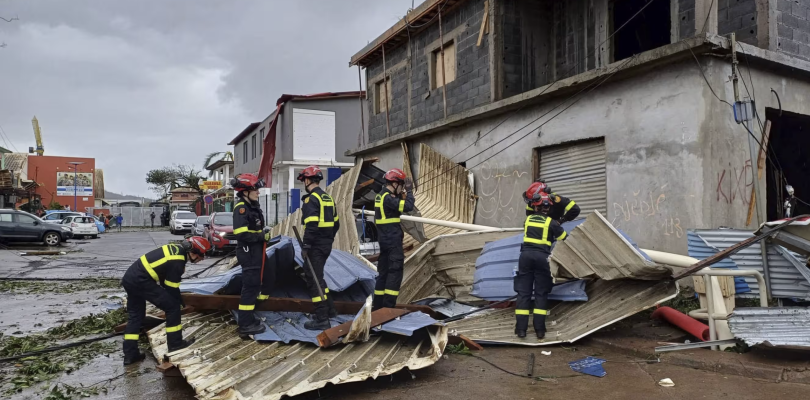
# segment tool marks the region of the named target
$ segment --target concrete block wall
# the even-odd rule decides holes
[[[778,49],[783,52],[805,60],[810,60],[810,0],[777,0],[777,21]]]
[[[553,71],[553,67],[549,61],[552,47],[550,42],[552,30],[552,2],[541,1],[504,0],[502,9],[503,23],[503,74],[504,78],[502,96],[506,98],[544,85],[550,82]]]
[[[757,46],[757,13],[756,0],[718,0],[718,34],[728,36],[732,33],[736,33],[736,40]]]
[[[435,23],[418,34],[413,34],[410,46],[405,45],[386,51],[386,64],[392,87],[392,104],[389,114],[390,134],[394,135],[444,118],[443,88],[431,89],[430,76],[431,59],[440,42],[439,25]],[[456,54],[456,79],[447,84],[447,115],[456,114],[490,102],[491,93],[488,34],[483,38],[481,47],[477,43],[484,11],[484,0],[471,0],[446,15],[442,15],[442,33],[445,43],[453,41]],[[383,64],[380,60],[367,68],[368,89],[370,94],[368,104],[369,116],[369,141],[381,140],[387,136],[386,117],[385,111],[374,115],[376,100],[375,86],[383,77]]]
[[[593,57],[593,52],[590,48],[586,48],[586,40],[582,37],[588,33],[593,34],[593,24],[591,20],[586,25],[586,15],[591,8],[584,0],[556,1],[553,6],[553,23],[555,46],[554,51],[555,79],[562,79],[588,71],[587,59]],[[588,43],[593,43],[592,35],[588,39]]]
[[[678,4],[679,38],[681,40],[694,36],[695,32],[695,0],[677,0]]]

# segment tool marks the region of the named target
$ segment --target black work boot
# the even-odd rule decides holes
[[[318,319],[316,317],[309,321],[304,323],[304,328],[308,330],[317,330],[321,331],[326,330],[331,328],[331,324],[329,319]]]
[[[546,332],[544,331],[536,331],[536,335],[537,339],[544,339]]]
[[[264,333],[266,329],[265,325],[256,321],[252,324],[247,326],[239,326],[239,335],[254,335]]]
[[[168,351],[169,353],[177,351],[188,347],[194,343],[196,339],[190,339],[186,340],[181,340],[180,343],[168,345]]]
[[[334,302],[332,299],[332,294],[329,294],[326,301],[328,308],[328,318],[335,318],[339,315],[338,314],[334,306]]]
[[[133,364],[144,360],[145,358],[145,354],[138,352],[137,354],[133,355],[125,355],[123,362],[125,366]]]
[[[528,335],[527,334],[526,330],[521,330],[517,329],[516,328],[515,333],[518,337],[519,338],[524,338]]]

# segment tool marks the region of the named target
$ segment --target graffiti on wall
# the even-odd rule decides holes
[[[668,201],[673,200],[667,197],[667,183],[659,188],[646,191],[642,190],[632,191],[624,195],[623,201],[612,203],[613,218],[611,224],[618,228],[634,226],[637,232],[631,232],[649,234],[650,230],[663,236],[673,236],[677,238],[682,238],[685,232],[677,212],[670,211]]]
[[[751,159],[747,159],[743,165],[725,168],[717,172],[716,197],[716,201],[730,205],[740,202],[740,204],[747,206],[750,201],[751,191],[754,184],[754,171]]]
[[[505,163],[490,162],[488,161],[482,164],[480,175],[481,187],[479,198],[479,216],[483,219],[489,221],[488,225],[503,227],[517,227],[522,226],[525,206],[521,194],[524,189],[518,182],[530,172],[506,167]]]

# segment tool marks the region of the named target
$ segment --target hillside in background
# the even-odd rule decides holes
[[[141,196],[121,194],[105,190],[104,198],[111,200],[135,200],[140,201],[143,199]],[[146,198],[147,202],[151,202],[153,199]]]

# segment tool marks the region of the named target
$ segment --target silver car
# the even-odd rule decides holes
[[[195,221],[192,226],[192,232],[193,236],[203,236],[205,228],[205,225],[209,223],[209,216],[199,216]]]

